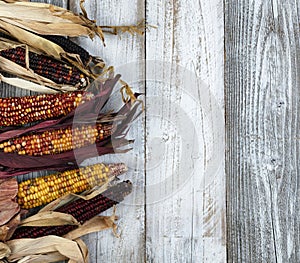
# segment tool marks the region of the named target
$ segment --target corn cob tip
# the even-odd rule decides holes
[[[111,176],[117,176],[127,172],[128,170],[128,166],[127,168],[126,164],[122,163],[118,163],[114,164],[109,164],[108,167],[109,167]]]
[[[129,180],[125,180],[127,181],[124,181],[116,185],[116,189],[119,188],[120,193],[118,193],[122,196],[122,200],[131,193],[133,189],[133,185],[131,181]],[[120,200],[119,202],[121,202]]]

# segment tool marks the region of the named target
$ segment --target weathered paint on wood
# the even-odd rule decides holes
[[[227,183],[227,215],[228,230],[227,249],[229,262],[300,262],[299,244],[300,240],[299,225],[300,212],[299,205],[299,123],[299,52],[300,44],[299,11],[300,7],[298,1],[245,1],[226,1],[225,9],[226,59],[226,104],[227,154],[226,161]]]
[[[225,182],[222,146],[224,138],[222,123],[223,117],[223,78],[224,74],[223,23],[223,8],[222,1],[159,1],[147,1],[147,22],[158,26],[158,30],[152,30],[146,34],[146,56],[147,60],[146,71],[147,80],[146,87],[146,151],[147,155],[146,162],[146,234],[147,262],[225,262],[226,255],[225,242]],[[206,168],[210,165],[211,158],[218,158],[211,144],[220,143],[221,158],[217,160],[220,169],[210,171]],[[185,80],[185,76],[198,78],[199,85],[189,86],[189,81]],[[215,127],[209,126],[216,117],[220,125],[220,135]],[[214,116],[214,107],[220,107],[218,117]],[[210,107],[206,108],[201,103],[209,102]],[[212,92],[208,95],[202,92],[208,89]],[[194,148],[197,141],[198,145]]]

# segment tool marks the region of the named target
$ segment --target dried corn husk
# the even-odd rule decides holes
[[[70,232],[66,235],[64,237],[71,240],[75,240],[82,236],[86,235],[87,234],[101,231],[106,229],[110,229],[110,227],[117,238],[118,236],[116,232],[117,230],[117,224],[116,226],[115,222],[117,218],[115,214],[109,217],[101,216],[97,216],[86,222],[85,223],[74,230]]]
[[[43,53],[58,59],[62,58],[60,54],[64,54],[65,53],[63,49],[59,46],[51,42],[44,38],[38,36],[19,27],[9,23],[10,22],[5,22],[9,19],[4,19],[4,21],[2,20],[0,16],[0,28],[7,34],[8,34],[18,40],[20,44],[25,44]]]
[[[21,221],[21,216],[19,212],[14,218],[10,219],[10,221],[9,222],[5,224],[0,227],[0,240],[3,241],[9,240],[12,236],[14,232],[19,225]]]
[[[115,213],[115,208],[112,216],[97,216],[88,221],[63,237],[51,236],[46,236],[41,238],[31,239],[18,239],[7,241],[6,244],[0,243],[0,259],[6,258],[10,262],[17,260],[21,260],[17,262],[53,262],[57,260],[63,260],[67,259],[72,260],[75,262],[87,262],[88,258],[88,249],[80,237],[90,233],[97,232],[104,230],[112,229],[116,237],[117,226],[114,222],[118,219]],[[62,214],[64,213],[51,212],[53,213],[45,212],[41,212],[36,215],[30,217],[23,221],[20,225],[43,226],[50,226],[63,225],[67,222],[54,222],[58,214]],[[64,214],[64,216],[70,216],[65,214]]]
[[[30,239],[19,239],[7,241],[7,245],[11,251],[11,254],[7,258],[10,262],[19,260],[23,259],[22,263],[23,262],[53,262],[53,257],[58,258],[58,252],[61,256],[58,260],[70,259],[76,262],[86,262],[82,254],[81,250],[76,242],[68,239],[55,236],[47,236],[42,238]]]
[[[42,93],[47,94],[51,94],[58,93],[59,91],[52,88],[49,88],[45,86],[43,86],[27,80],[15,77],[4,77],[1,73],[0,75],[0,83],[3,82],[4,82],[15,87],[16,87],[27,90]],[[73,87],[69,87],[65,86],[66,87],[61,87],[60,90],[67,91],[74,91],[77,89]]]
[[[115,35],[119,35],[127,32],[132,35],[136,35],[135,34],[139,35],[143,35],[148,27],[152,27],[155,28],[155,26],[150,26],[145,23],[145,20],[141,20],[137,25],[117,26],[100,25],[104,33],[107,33]]]
[[[20,226],[50,226],[71,225],[79,225],[79,222],[72,216],[68,214],[52,211],[48,211],[44,212],[40,212],[35,215],[34,215],[23,220],[20,224]]]
[[[18,184],[16,178],[12,178],[8,179],[1,179],[0,182],[0,240],[3,241],[8,240],[12,235],[20,222],[20,207],[16,201],[16,198],[18,190]]]
[[[9,256],[11,254],[11,250],[10,250],[9,246],[3,243],[0,243],[0,259],[2,259]]]
[[[58,45],[36,34],[72,36],[79,36],[83,35],[92,37],[97,34],[104,40],[102,31],[100,27],[96,26],[94,22],[83,16],[74,14],[66,9],[46,4],[38,3],[25,3],[21,2],[11,3],[6,3],[2,1],[0,4],[0,31],[19,41],[13,45],[18,46],[22,44],[28,45],[32,51],[50,56],[58,60],[63,60],[78,68],[84,75],[94,79],[98,77],[89,69],[82,62],[79,55],[66,52]],[[16,75],[21,78],[37,83],[43,86],[47,86],[56,89],[65,91],[69,90],[38,75],[28,74],[28,69],[22,69],[17,64],[4,61],[6,67],[1,67],[0,70]],[[10,45],[12,41],[7,40]],[[14,69],[17,65],[17,70]],[[1,47],[6,48],[5,45]]]
[[[6,3],[2,1],[0,4],[0,20],[28,31],[43,35],[58,35],[74,37],[81,36],[88,36],[92,39],[96,34],[104,41],[103,33],[100,27],[96,25],[94,21],[90,20],[85,16],[81,15],[77,15],[66,9],[49,4],[28,2],[24,2]]]
[[[6,244],[0,242],[0,260],[5,258],[10,262],[20,260],[19,262],[53,262],[66,259],[73,260],[72,262],[88,262],[88,249],[80,237],[90,233],[102,231],[103,230],[112,229],[114,234],[116,235],[117,226],[114,222],[118,219],[114,212],[113,216],[97,216],[80,226],[75,230],[68,233],[65,237],[49,236],[33,239],[18,239],[7,241]]]
[[[18,204],[15,200],[18,190],[18,184],[15,178],[10,178],[12,179],[4,179],[0,180],[0,226],[1,226],[7,223],[14,217],[18,214],[20,210],[20,206]]]
[[[86,76],[92,79],[96,79],[98,75],[93,73],[91,69],[87,68],[82,62],[78,54],[71,54],[66,52],[59,46],[44,38],[35,35],[29,32],[25,31],[24,34],[24,40],[19,38],[20,42],[10,39],[6,37],[0,37],[0,50],[6,50],[13,49],[19,47],[26,49],[28,53],[28,51],[33,52],[37,54],[46,54],[52,57],[65,64],[68,64],[76,67]],[[26,83],[22,83],[19,81],[14,81],[16,86],[24,89],[35,90],[41,90],[38,92],[43,92],[43,90],[47,90],[48,93],[50,90],[54,89],[62,91],[68,91],[77,90],[77,88],[69,85],[65,85],[58,84],[50,80],[43,76],[41,76],[30,69],[30,63],[29,56],[27,56],[27,67],[25,68],[5,58],[1,57],[0,58],[2,62],[0,66],[0,70],[17,76],[24,79],[31,81]],[[13,33],[19,36],[23,34],[17,32],[21,30],[18,27],[10,29]],[[31,83],[35,85],[32,89],[29,85]],[[26,85],[22,87],[22,84]],[[39,85],[41,88],[39,89]],[[1,20],[0,23],[1,26]]]

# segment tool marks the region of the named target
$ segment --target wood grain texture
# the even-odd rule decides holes
[[[122,204],[118,205],[117,214],[120,217],[119,230],[122,234],[119,239],[114,236],[111,231],[106,231],[89,235],[84,239],[87,244],[89,249],[91,262],[143,262],[145,253],[144,248],[145,233],[144,218],[144,121],[143,117],[133,124],[128,137],[135,139],[134,148],[130,153],[123,155],[106,156],[98,159],[100,161],[113,162],[123,161],[129,166],[130,170],[125,176],[121,176],[120,179],[129,179],[133,182],[134,188],[133,192]],[[106,47],[104,47],[100,39],[96,38],[92,41],[87,38],[81,38],[77,41],[88,50],[91,54],[99,56],[103,58],[108,66],[111,65],[115,67],[116,73],[122,74],[122,79],[126,81],[137,92],[144,92],[144,82],[138,81],[144,78],[144,68],[143,64],[139,65],[138,62],[144,59],[144,36],[133,36],[124,33],[121,37],[109,35],[105,36]],[[136,24],[144,18],[144,1],[138,0],[131,1],[123,0],[109,0],[99,1],[95,0],[93,1],[86,1],[85,7],[90,18],[96,20],[98,25],[125,25]],[[117,88],[113,97],[113,102],[108,104],[107,111],[122,105],[116,101],[121,97]],[[70,1],[70,9],[79,12],[78,1]],[[109,210],[106,214],[111,214],[113,210]]]
[[[299,74],[299,16],[300,6],[297,1],[230,1],[225,4],[226,66],[226,105],[227,153],[226,160],[227,184],[227,214],[228,230],[227,249],[229,262],[300,262],[299,237],[300,200],[299,175]]]
[[[214,127],[208,127],[215,107],[220,107],[219,123],[222,123],[224,66],[223,25],[223,8],[222,1],[184,1],[172,0],[164,1],[152,0],[147,2],[147,22],[158,26],[158,30],[152,30],[146,34],[146,56],[147,60],[146,71],[147,80],[146,85],[146,206],[146,240],[147,262],[225,262],[226,257],[225,240],[225,182],[223,152],[218,160],[219,170],[209,173],[205,172],[211,159],[215,158],[212,145],[221,138],[220,152],[224,143],[224,135],[222,125],[219,134]],[[205,83],[190,87],[184,79],[184,75],[190,73]],[[202,92],[204,88],[198,85],[205,85],[205,89],[212,92],[206,97]],[[207,110],[201,104],[202,99],[210,105]],[[185,134],[189,134],[189,138],[184,142]],[[185,112],[186,118],[181,117]],[[190,117],[192,122],[187,122]]]

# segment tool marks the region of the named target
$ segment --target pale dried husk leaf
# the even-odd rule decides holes
[[[66,9],[48,4],[27,2],[22,2],[10,3],[0,2],[0,20],[8,22],[11,24],[32,32],[43,35],[58,35],[74,37],[81,36],[88,36],[92,38],[97,34],[104,41],[103,33],[100,27],[95,24],[96,23],[81,15],[77,15]],[[10,20],[4,20],[8,18]]]
[[[51,253],[36,255],[32,255],[21,258],[23,259],[18,260],[18,263],[38,263],[55,262],[67,260],[67,258],[59,253],[57,252],[51,252]]]
[[[136,35],[142,35],[144,34],[147,27],[154,27],[152,26],[148,26],[145,22],[145,20],[141,20],[137,25],[133,25],[115,26],[101,25],[101,27],[104,33],[107,33],[115,35],[119,35],[124,33],[128,33],[132,35],[138,34]]]
[[[43,53],[53,57],[57,59],[61,59],[61,54],[65,53],[65,51],[58,45],[44,38],[38,36],[17,26],[13,25],[10,23],[10,19],[0,19],[0,28],[4,29],[8,34],[15,38],[21,43],[26,44],[32,47],[33,47]]]
[[[116,226],[115,222],[117,219],[117,217],[115,213],[111,216],[97,216],[84,223],[84,224],[80,226],[74,230],[65,235],[64,237],[71,240],[74,240],[78,238],[87,234],[97,232],[111,228],[116,236],[117,224]]]
[[[8,39],[1,37],[0,38],[0,51],[9,49],[16,48],[21,46],[25,47],[23,46],[25,45],[18,42]]]
[[[10,220],[7,224],[1,226],[0,229],[0,240],[3,241],[9,240],[12,236],[14,232],[19,225],[21,221],[21,216],[19,212],[15,217]]]
[[[89,254],[87,245],[79,238],[75,239],[77,240],[74,240],[78,245],[81,251],[82,255],[84,259],[84,262],[88,262],[89,260]],[[71,259],[67,262],[72,263],[72,262],[77,263],[75,262]]]
[[[52,226],[71,225],[80,225],[78,221],[71,215],[69,214],[52,211],[48,211],[44,212],[40,212],[23,220],[20,224],[20,226]]]
[[[11,262],[19,260],[25,257],[24,262],[53,262],[52,256],[51,259],[47,258],[47,255],[53,253],[58,253],[64,257],[73,260],[78,263],[85,262],[84,256],[82,254],[81,250],[76,242],[61,237],[55,236],[47,236],[39,238],[32,239],[30,238],[18,239],[7,241],[7,244],[11,251],[11,254],[6,258]],[[41,255],[43,255],[42,260],[37,258]]]
[[[8,3],[22,2],[27,2],[30,0],[1,0]]]
[[[3,259],[7,257],[11,254],[11,250],[8,245],[5,244],[1,242],[0,245],[0,259]]]
[[[0,75],[0,82],[3,82],[13,86],[16,87],[27,90],[41,93],[50,94],[54,94],[59,92],[59,91],[34,83],[30,81],[25,80],[20,78],[8,77],[4,77],[1,73]]]

